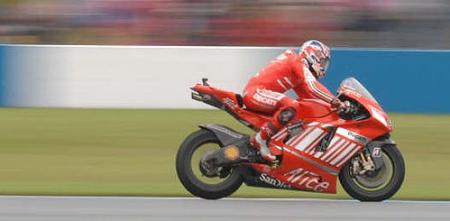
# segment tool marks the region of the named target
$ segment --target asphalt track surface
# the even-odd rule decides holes
[[[250,199],[236,198],[212,201],[193,198],[163,198],[141,197],[41,197],[1,196],[0,201],[0,220],[10,221],[25,220],[66,221],[105,220],[109,221],[122,220],[181,220],[185,221],[216,220],[280,220],[284,221],[293,220],[392,220],[450,220],[450,201],[389,201],[378,203],[363,203],[351,200],[292,199]]]

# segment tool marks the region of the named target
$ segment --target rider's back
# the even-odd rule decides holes
[[[320,82],[319,83],[308,68],[306,60],[292,50],[287,50],[275,59],[268,65],[251,78],[243,91],[248,91],[249,89],[258,88],[265,89],[276,92],[283,93],[291,89],[302,99],[309,98],[317,99],[318,98],[323,99],[330,102],[333,96]]]
[[[299,84],[297,74],[294,69],[295,65],[299,65],[301,59],[293,50],[288,50],[279,56],[268,65],[251,78],[247,84],[244,90],[256,87],[265,89],[281,93],[283,93]]]

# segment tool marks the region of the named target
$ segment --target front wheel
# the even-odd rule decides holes
[[[195,196],[207,199],[217,199],[229,196],[237,190],[242,184],[243,180],[237,168],[217,168],[218,171],[223,171],[219,174],[215,175],[208,174],[202,169],[200,161],[205,155],[221,148],[221,144],[215,134],[207,130],[200,129],[187,137],[178,150],[176,161],[176,169],[178,177],[185,188]]]
[[[405,174],[405,166],[403,158],[398,148],[394,145],[386,145],[381,148],[384,165],[373,173],[360,175],[354,174],[351,161],[343,167],[339,175],[339,180],[346,192],[354,198],[363,201],[381,201],[389,198],[395,194],[399,189],[403,182]]]

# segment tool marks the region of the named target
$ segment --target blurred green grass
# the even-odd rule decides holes
[[[197,129],[197,125],[203,123],[221,123],[245,132],[249,131],[225,113],[217,110],[147,110],[69,109],[28,109],[0,108],[0,194],[8,195],[120,195],[159,196],[189,196],[176,177],[175,168],[175,157],[178,146],[187,135]],[[405,157],[407,171],[405,183],[395,198],[400,199],[450,199],[450,115],[429,115],[391,114],[395,130],[393,138],[398,144]],[[243,187],[233,196],[349,198],[341,187],[335,195]]]

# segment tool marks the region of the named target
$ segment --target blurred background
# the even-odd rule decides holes
[[[7,43],[50,44],[88,44],[111,45],[218,45],[295,46],[307,39],[319,39],[335,47],[450,48],[450,0],[373,0],[369,1],[353,0],[265,0],[251,1],[229,0],[214,1],[202,0],[155,0],[149,1],[133,0],[3,0],[0,3],[0,42]]]
[[[206,105],[191,100],[189,87],[208,76],[211,85],[240,93],[247,80],[288,47],[297,46],[307,39],[318,39],[332,47],[332,62],[324,84],[334,91],[341,80],[349,76],[355,76],[370,90],[392,118],[394,125],[393,139],[398,143],[406,161],[407,171],[405,183],[395,198],[450,200],[450,160],[450,106],[448,88],[450,77],[446,64],[450,61],[450,50],[408,50],[413,49],[450,49],[450,0],[261,0],[257,1],[155,0],[0,0],[0,194],[26,195],[134,195],[185,196],[189,195],[179,182],[174,168],[177,149],[184,138],[197,129],[197,124],[210,123],[223,124],[247,133],[253,133],[226,113],[219,110],[205,109]],[[338,195],[329,195],[242,187],[235,195],[257,197],[263,196],[349,198],[340,187]],[[271,46],[267,47],[226,47],[222,46]],[[185,46],[221,46],[217,47],[168,47]],[[113,45],[109,46],[88,46],[84,45]]]

